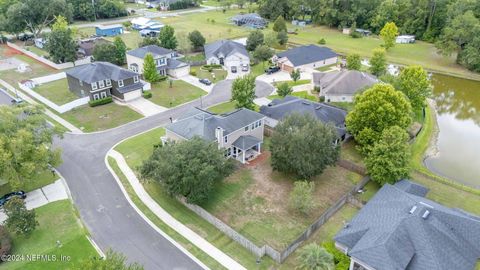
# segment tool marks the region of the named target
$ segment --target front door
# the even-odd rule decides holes
[[[220,61],[220,65],[224,65],[224,58],[223,57],[219,59]]]

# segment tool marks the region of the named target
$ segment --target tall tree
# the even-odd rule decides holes
[[[202,34],[197,30],[193,30],[195,31],[190,32],[188,36],[193,48],[196,50],[202,49],[205,44],[206,41]]]
[[[168,49],[172,49],[172,50],[176,49],[177,45],[177,41],[175,35],[175,31],[173,27],[168,25],[165,25],[161,30],[159,36],[160,43],[161,47]]]
[[[255,104],[253,100],[256,98],[255,91],[255,78],[252,76],[247,75],[247,76],[237,78],[233,81],[232,88],[232,98],[231,100],[235,102],[235,108],[246,108],[251,110],[255,110]]]
[[[384,0],[376,10],[375,12],[375,16],[372,17],[372,20],[371,25],[373,29],[372,30],[376,32],[374,33],[379,33],[380,29],[385,26],[388,22],[395,22],[395,24],[398,20],[399,12],[399,4],[397,3],[393,0]]]
[[[396,38],[399,34],[398,29],[394,22],[387,22],[380,32],[380,36],[384,42],[384,48],[387,50],[395,46]]]
[[[72,29],[68,28],[68,24],[65,18],[61,16],[56,18],[56,22],[52,26],[52,31],[48,34],[45,48],[54,62],[61,63],[68,62],[76,60],[76,54],[78,46],[74,39]]]
[[[115,63],[120,66],[126,63],[126,53],[127,49],[126,45],[123,40],[119,37],[118,36],[114,38],[114,42],[113,43],[115,47],[115,55],[116,55],[115,59]]]
[[[255,31],[250,32],[246,42],[246,49],[249,51],[255,51],[256,48],[264,43],[264,36],[263,32],[259,30],[255,30]]]
[[[299,264],[298,269],[305,270],[334,270],[335,266],[333,256],[325,250],[325,249],[314,243],[311,243],[300,249],[299,255],[297,259]]]
[[[397,126],[393,126],[384,130],[379,140],[374,145],[365,159],[365,163],[368,173],[372,180],[382,185],[386,183],[394,184],[395,182],[404,178],[408,177],[410,169],[410,147],[408,142],[409,137],[406,130]]]
[[[258,47],[257,47],[254,52],[253,55],[256,60],[262,62],[262,64],[263,64],[271,58],[273,57],[274,51],[267,46],[266,45],[262,45]]]
[[[384,75],[387,69],[387,63],[385,51],[386,50],[379,48],[373,50],[373,54],[369,62],[370,66],[370,72],[375,75],[378,76]]]
[[[360,70],[362,65],[361,62],[361,58],[359,54],[353,53],[354,54],[349,54],[346,59],[346,64],[348,69],[351,70]]]
[[[198,204],[206,202],[211,195],[213,188],[216,183],[221,181],[233,171],[233,164],[230,159],[225,159],[223,149],[219,149],[216,142],[207,141],[197,137],[189,140],[175,143],[169,143],[161,147],[156,148],[151,157],[142,164],[141,171],[142,178],[151,179],[161,184],[170,196],[184,196],[189,203]]]
[[[284,18],[290,18],[289,16],[290,10],[289,1],[287,0],[260,0],[259,3],[258,11],[261,16],[268,19],[273,20],[281,16]]]
[[[24,235],[28,237],[35,229],[39,225],[36,219],[36,215],[34,210],[27,210],[24,200],[17,197],[12,198],[12,199],[5,203],[4,208],[5,214],[7,217],[5,224],[9,231],[18,235]]]
[[[24,188],[27,182],[31,183],[37,180],[36,176],[53,166],[59,165],[61,161],[60,156],[60,150],[55,150],[51,147],[53,136],[59,134],[56,130],[51,128],[42,115],[42,109],[39,107],[23,106],[0,106],[0,178],[8,182],[12,189],[20,189]]]
[[[337,141],[338,136],[333,126],[324,124],[309,114],[292,114],[279,123],[276,127],[271,139],[271,164],[273,169],[282,172],[295,174],[302,179],[309,179],[322,173],[326,167],[335,164],[339,157],[339,145],[333,142]]]
[[[82,260],[79,265],[74,267],[74,270],[144,270],[143,266],[137,263],[133,263],[129,264],[125,255],[115,252],[111,250],[107,250],[105,258],[97,257],[92,257]]]
[[[287,31],[287,26],[285,21],[283,17],[282,16],[278,16],[274,23],[273,27],[273,31],[278,32]]]
[[[102,43],[104,44],[100,44],[96,45],[93,51],[93,57],[95,61],[101,61],[108,62],[116,64],[117,62],[117,54],[116,47],[114,44],[110,43]]]
[[[279,33],[278,31],[277,38],[278,42],[280,45],[284,45],[287,44],[289,37],[288,39],[288,35],[286,31],[280,31]]]
[[[427,72],[420,66],[414,65],[416,66],[410,66],[402,69],[396,83],[397,88],[403,92],[409,99],[413,109],[418,110],[422,109],[425,106],[426,100],[431,94],[432,87],[428,78]]]
[[[43,29],[55,22],[56,16],[62,16],[68,20],[66,21],[71,21],[72,17],[72,10],[71,6],[67,4],[65,0],[19,0],[18,2],[10,6],[6,14],[7,23],[19,24],[19,23],[23,24],[23,28],[33,33],[35,38],[39,37]]]
[[[290,76],[294,82],[296,82],[300,79],[301,75],[300,69],[296,69],[291,72]]]
[[[143,75],[146,81],[152,83],[158,82],[160,78],[159,74],[157,71],[156,65],[152,54],[148,53],[147,53],[144,59],[143,71]]]
[[[287,82],[284,82],[279,85],[277,89],[277,94],[281,97],[286,97],[286,96],[291,94],[293,90]]]
[[[346,125],[349,132],[353,135],[356,142],[361,146],[365,152],[368,152],[368,147],[378,141],[383,131],[388,128],[395,125],[405,129],[411,124],[412,120],[411,116],[412,112],[410,103],[403,93],[394,89],[390,84],[376,84],[356,97],[353,110],[349,112],[346,118]]]

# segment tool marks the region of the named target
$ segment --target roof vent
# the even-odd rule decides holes
[[[413,214],[417,208],[417,207],[418,206],[414,205],[409,212],[411,214]]]
[[[302,104],[305,105],[311,105],[311,104],[305,101],[303,101]]]
[[[350,227],[350,223],[349,223],[345,221],[343,221],[344,225],[344,227],[343,225],[344,229],[346,229]]]
[[[425,219],[429,216],[430,212],[431,211],[425,210],[424,214],[422,216],[423,219]]]

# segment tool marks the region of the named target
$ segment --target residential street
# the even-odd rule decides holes
[[[142,132],[167,123],[181,115],[192,106],[198,106],[204,108],[223,102],[229,101],[231,94],[231,81],[225,81],[217,84],[207,96],[158,114],[103,132],[88,134],[65,134],[63,139],[56,139],[55,145],[62,148],[63,163],[58,169],[67,182],[81,217],[92,237],[102,250],[110,248],[125,253],[129,260],[139,262],[147,269],[201,269],[195,262],[147,224],[128,203],[115,180],[105,165],[105,157],[109,149],[121,140]],[[257,82],[257,96],[262,97],[267,96],[273,91],[273,87],[263,82]]]

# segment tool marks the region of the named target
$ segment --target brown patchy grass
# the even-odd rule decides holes
[[[254,163],[240,168],[223,183],[217,187],[216,195],[208,204],[204,205],[206,209],[244,235],[259,246],[267,244],[279,250],[285,247],[294,240],[315,220],[341,197],[353,187],[354,183],[362,177],[339,167],[333,167],[326,169],[322,175],[315,177],[314,207],[309,215],[302,214],[290,208],[288,204],[289,195],[293,188],[293,182],[298,179],[293,176],[271,170],[269,153],[265,152]]]

